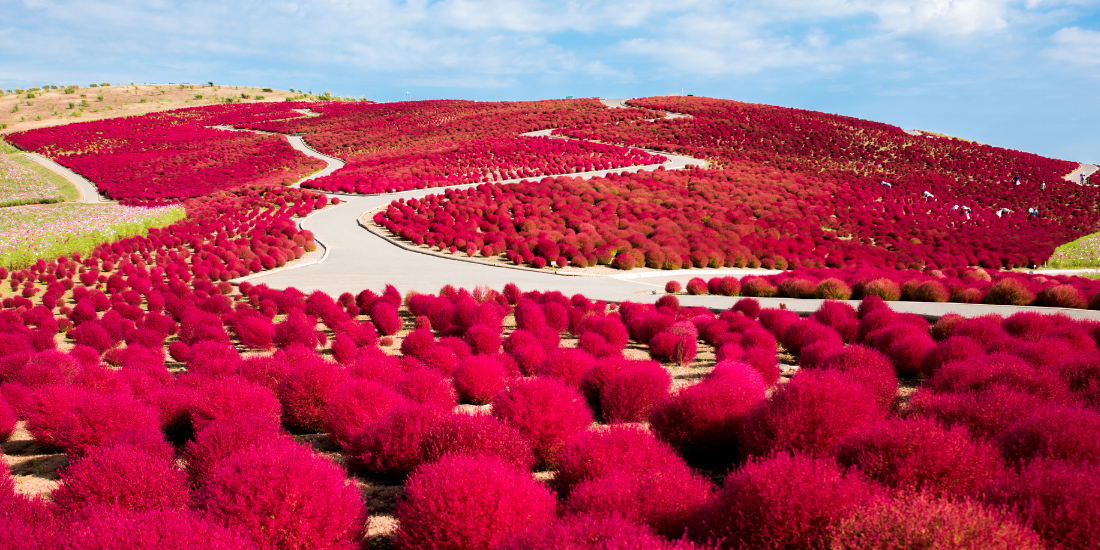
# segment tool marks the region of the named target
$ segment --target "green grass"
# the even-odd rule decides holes
[[[10,144],[0,136],[0,154],[11,154],[19,152],[19,150]]]
[[[1072,242],[1059,246],[1047,261],[1044,267],[1059,269],[1094,268],[1100,267],[1100,233],[1095,233],[1078,239]]]
[[[10,269],[21,269],[42,258],[48,259],[77,252],[87,256],[100,244],[136,235],[146,235],[149,228],[166,226],[184,217],[185,213],[181,207],[147,209],[113,205],[100,205],[77,203],[62,203],[46,205],[16,206],[0,209],[0,266]]]
[[[74,201],[79,199],[81,195],[80,190],[74,184],[64,177],[40,164],[20,155],[10,157],[21,165],[33,171],[54,185],[62,195],[65,201]]]

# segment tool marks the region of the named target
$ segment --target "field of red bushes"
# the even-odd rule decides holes
[[[503,256],[517,264],[590,266],[608,264],[619,269],[638,267],[669,269],[712,267],[762,267],[780,269],[807,267],[864,267],[894,269],[981,266],[989,268],[1018,267],[1042,263],[1066,237],[1063,227],[1051,220],[1004,216],[969,221],[946,205],[915,200],[901,204],[887,203],[878,188],[864,190],[843,203],[836,200],[841,184],[759,165],[737,163],[732,169],[663,171],[616,175],[588,180],[564,177],[507,185],[491,184],[414,199],[396,201],[375,216],[375,221],[403,239],[446,249],[466,250]]]
[[[912,136],[893,126],[821,113],[703,98],[651,98],[632,101],[641,108],[689,113],[692,118],[636,118],[615,123],[587,122],[556,129],[555,133],[588,140],[666,151],[703,158],[718,169],[662,174],[634,174],[583,181],[562,179],[483,188],[420,199],[414,208],[396,203],[376,221],[406,240],[459,251],[480,242],[473,251],[502,255],[508,260],[532,266],[609,264],[620,269],[643,266],[673,269],[677,267],[873,267],[891,269],[930,269],[979,265],[991,269],[1040,266],[1059,245],[1097,230],[1100,206],[1088,188],[1068,184],[1060,178],[1077,167],[1075,163],[948,138]],[[473,213],[497,209],[492,229],[442,228],[430,221],[439,216],[480,226]]]
[[[0,478],[0,524],[13,548],[187,548],[200,543],[220,548],[359,548],[370,522],[397,524],[370,540],[404,549],[690,548],[909,548],[915,539],[938,548],[1090,548],[1096,534],[1100,449],[1100,323],[1032,313],[966,319],[950,314],[936,321],[894,312],[877,295],[865,298],[858,309],[832,300],[806,319],[744,299],[725,312],[680,306],[673,295],[652,305],[596,303],[580,295],[445,287],[438,295],[364,291],[337,296],[212,282],[208,265],[171,259],[188,245],[153,235],[103,246],[87,259],[65,258],[6,275],[14,287],[35,281],[51,288],[40,300],[15,299],[0,315],[0,432],[6,440],[20,421],[37,446],[69,457],[49,500],[15,493],[6,469]],[[315,197],[269,192],[245,198],[272,227],[283,227],[283,250],[300,238],[279,221]],[[264,246],[216,218],[192,229],[227,234],[210,252]],[[369,511],[359,492],[377,483],[398,487],[401,496]],[[781,377],[779,358],[800,368]]]
[[[949,268],[924,272],[913,270],[884,270],[871,268],[837,269],[793,269],[773,275],[749,275],[740,279],[730,276],[719,276],[705,279],[696,276],[684,284],[672,280],[665,286],[668,293],[706,294],[732,296],[806,298],[845,300],[876,296],[887,301],[945,302],[1024,306],[1037,306],[1080,309],[1100,309],[1100,280],[1064,275],[1050,275],[1013,272],[990,272],[980,268],[962,269]]]
[[[310,172],[324,167],[324,163],[295,151],[283,137],[213,129],[169,113],[155,113],[146,115],[72,124],[32,130],[4,137],[22,149],[46,155],[95,183],[102,196],[127,203],[175,202],[249,184],[291,184]]]
[[[170,226],[98,246],[90,255],[42,259],[24,270],[0,270],[0,549],[347,549],[378,547],[406,550],[705,549],[1096,548],[1100,525],[1100,322],[1029,312],[967,319],[950,313],[933,321],[890,309],[897,299],[1070,307],[1100,307],[1100,283],[1086,279],[1022,275],[993,269],[1038,262],[1060,240],[1096,222],[1083,208],[1079,225],[1058,225],[1076,204],[1048,217],[993,216],[975,206],[972,218],[916,197],[893,199],[915,181],[858,188],[859,179],[901,174],[924,161],[937,195],[954,193],[964,172],[975,194],[992,194],[1005,165],[1032,178],[1064,169],[1060,162],[929,137],[929,150],[905,141],[883,154],[892,127],[753,107],[749,114],[701,100],[651,100],[646,106],[692,113],[696,122],[648,122],[657,112],[603,109],[589,100],[532,103],[308,104],[317,117],[300,117],[299,105],[225,106],[68,127],[51,138],[37,130],[17,135],[23,145],[77,163],[160,150],[170,159],[157,180],[140,164],[97,173],[92,180],[133,200],[178,199],[188,217]],[[706,156],[722,168],[578,180],[566,177],[506,186],[494,184],[393,204],[375,220],[403,238],[470,255],[507,255],[514,263],[678,267],[768,266],[794,268],[775,275],[688,280],[687,293],[746,296],[724,311],[682,306],[674,294],[650,304],[605,302],[553,292],[443,287],[437,294],[401,293],[393,286],[332,295],[229,281],[298,260],[318,245],[295,221],[336,201],[317,191],[283,187],[274,175],[308,170],[267,136],[206,129],[213,123],[310,134],[313,146],[337,156],[404,155],[409,174],[435,178],[420,153],[456,160],[481,140],[504,140],[548,124],[639,137],[638,144]],[[759,306],[758,296],[827,298],[811,316]],[[879,142],[803,142],[780,130],[790,125],[828,134],[856,133]],[[515,155],[557,146],[565,159],[603,149],[538,139]],[[241,179],[186,180],[185,162],[238,174]],[[791,138],[760,146],[750,137],[762,127]],[[704,135],[741,144],[720,157]],[[853,149],[863,166],[821,160]],[[272,154],[252,165],[256,147]]]

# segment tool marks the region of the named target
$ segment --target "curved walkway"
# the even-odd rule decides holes
[[[100,196],[95,186],[90,181],[69,169],[50,159],[40,154],[27,152],[21,154],[25,157],[39,164],[65,178],[75,185],[80,192],[81,197],[74,202],[91,203],[100,203],[107,200]]]
[[[1064,180],[1081,185],[1081,176],[1083,173],[1086,183],[1083,185],[1089,185],[1087,181],[1089,177],[1100,169],[1097,165],[1084,163],[1081,163],[1079,167],[1070,173],[1063,177]]]

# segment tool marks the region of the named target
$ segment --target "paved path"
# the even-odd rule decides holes
[[[326,176],[345,166],[345,162],[337,158],[323,154],[306,144],[302,136],[295,136],[287,135],[286,138],[292,147],[297,150],[308,156],[319,159],[327,163],[326,168],[295,183],[292,187],[300,187],[301,183],[314,179]]]
[[[42,155],[35,153],[23,153],[23,156],[43,166],[67,179],[77,187],[81,195],[75,202],[92,203],[100,203],[106,201],[98,192],[94,184],[82,176],[52,160]]]
[[[1070,173],[1063,177],[1064,180],[1081,185],[1081,175],[1083,172],[1086,182],[1086,186],[1089,177],[1100,169],[1097,165],[1092,164],[1082,163],[1079,167]]]

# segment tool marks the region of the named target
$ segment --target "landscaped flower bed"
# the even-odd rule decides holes
[[[324,166],[323,162],[297,152],[280,136],[263,136],[248,132],[231,132],[209,128],[167,113],[155,113],[148,115],[73,124],[27,131],[7,136],[8,140],[25,149],[43,154],[91,180],[105,197],[130,202],[155,202],[178,201],[248,184],[289,184]]]
[[[1060,242],[1061,227],[1053,221],[990,216],[967,221],[943,204],[876,202],[874,192],[862,191],[838,202],[843,187],[830,181],[756,165],[740,164],[724,170],[692,170],[615,175],[585,181],[566,177],[505,185],[488,185],[396,202],[374,216],[374,220],[400,238],[446,250],[484,256],[504,255],[511,262],[539,267],[568,264],[579,267],[608,264],[623,270],[644,266],[661,269],[713,267],[757,267],[778,268],[859,266],[897,268],[953,267],[971,265],[1019,267],[1041,263]]]
[[[352,162],[331,175],[311,180],[303,184],[307,188],[344,193],[381,193],[473,183],[622,168],[633,166],[661,164],[666,158],[634,149],[585,142],[538,137],[484,139],[467,142],[454,149],[443,152],[428,151],[404,152],[391,155],[375,155]]]
[[[36,204],[60,202],[65,200],[64,194],[58,189],[57,185],[28,167],[21,164],[12,157],[0,155],[0,207],[28,204]]]

